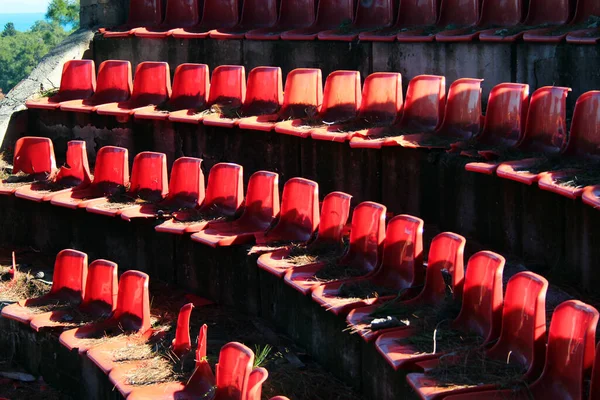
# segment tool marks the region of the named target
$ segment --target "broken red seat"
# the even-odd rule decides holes
[[[96,320],[108,317],[116,309],[117,301],[118,282],[117,271],[118,267],[116,263],[109,261],[100,259],[92,262],[88,267],[84,293],[82,302],[79,306],[79,311],[90,315],[93,320]],[[73,316],[71,312],[67,310],[56,310],[45,313],[35,315],[30,321],[30,325],[34,330],[39,331],[45,328],[66,328],[68,323],[73,320]]]
[[[450,232],[446,232],[437,235],[431,242],[425,275],[425,281],[422,291],[415,297],[408,300],[401,300],[399,305],[408,307],[434,305],[441,304],[446,296],[446,290],[449,285],[452,292],[452,297],[456,302],[462,299],[464,275],[464,250],[466,242],[464,237]],[[346,320],[352,331],[357,333],[367,342],[371,342],[381,334],[391,331],[396,328],[386,328],[375,330],[371,330],[371,322],[376,318],[372,314],[388,304],[392,308],[396,300],[377,299],[371,306],[356,308],[350,311]],[[443,274],[451,275],[447,284]],[[386,250],[384,247],[384,269],[385,265]],[[395,265],[397,260],[391,260]]]
[[[324,198],[320,215],[320,221],[317,235],[314,241],[307,245],[309,249],[322,249],[329,246],[333,249],[338,248],[342,242],[343,231],[348,219],[350,210],[350,204],[352,196],[342,192],[332,192]],[[287,260],[292,250],[289,246],[284,248],[263,254],[258,258],[257,263],[260,268],[280,278],[282,278],[288,269],[295,267]]]
[[[380,267],[371,275],[363,278],[353,278],[340,280],[318,286],[312,291],[312,298],[323,307],[337,315],[344,316],[353,309],[370,305],[378,301],[392,300],[403,293],[423,284],[424,280],[423,257],[423,242],[422,238],[424,221],[420,219],[409,215],[398,215],[390,220],[387,227],[383,253],[383,261]],[[394,294],[371,295],[372,297],[359,299],[340,296],[345,286],[351,285],[372,284],[376,287],[393,290]]]
[[[581,29],[576,26],[586,23],[591,16],[600,16],[600,3],[594,0],[578,0],[576,8],[575,16],[571,24],[571,25],[576,25],[571,28],[580,30],[570,31],[566,37],[567,43],[586,44],[597,44],[600,40],[600,30],[598,26],[593,27],[589,27],[592,24],[589,24],[587,29]]]
[[[569,180],[583,172],[587,163],[591,165],[600,163],[600,126],[597,122],[597,113],[600,106],[600,91],[591,91],[579,96],[574,109],[571,126],[565,147],[561,152],[561,156],[568,164],[570,159],[576,165],[575,167],[542,173],[538,182],[539,188],[556,193],[571,199],[576,199],[584,193],[584,186],[571,186],[561,185],[560,182]]]
[[[272,27],[277,21],[277,0],[245,0],[243,3],[241,17],[239,23],[232,27],[228,27],[218,28],[210,31],[210,37],[214,39],[243,39],[246,32],[254,29]]]
[[[307,107],[305,113],[306,117],[282,121],[276,124],[275,129],[277,133],[297,136],[303,138],[309,137],[317,125],[328,125],[351,120],[356,117],[361,101],[361,85],[360,72],[356,71],[334,71],[326,79],[322,106],[318,109]]]
[[[281,34],[289,30],[306,28],[311,26],[315,21],[315,0],[281,0],[279,15],[275,25],[271,27],[267,27],[254,29],[246,33],[245,38],[251,40],[279,40]]]
[[[92,97],[96,89],[96,78],[95,65],[93,60],[71,60],[64,63],[62,71],[60,86],[57,94],[49,97],[27,100],[25,104],[28,109],[43,109],[54,110],[59,108],[62,102],[87,99]]]
[[[470,400],[499,398],[507,398],[519,400],[538,399],[551,399],[578,400],[582,399],[586,382],[592,371],[594,359],[595,334],[599,315],[596,309],[580,301],[574,300],[569,300],[562,303],[554,310],[550,324],[546,349],[545,364],[542,374],[536,381],[528,385],[521,385],[512,389],[490,391],[445,397],[454,400]],[[592,383],[591,399],[597,398],[598,392],[594,393],[594,383]]]
[[[445,29],[435,35],[435,40],[439,42],[469,42],[477,39],[482,31],[495,27],[509,27],[519,24],[523,18],[523,6],[521,0],[503,0],[489,1],[477,2],[469,2],[463,5],[462,10],[468,15],[461,17],[455,14],[447,19],[445,25],[439,24],[440,27],[445,27]],[[442,4],[441,15],[448,15],[459,9],[460,6],[456,4],[456,0],[447,0]],[[449,26],[460,26],[457,29]]]
[[[117,216],[129,208],[135,208],[138,202],[145,202],[156,203],[162,201],[167,194],[168,188],[168,182],[166,162],[166,156],[164,153],[148,152],[140,152],[134,159],[132,170],[130,187],[126,190],[122,196],[117,195],[114,201],[106,197],[90,200],[86,202],[86,211],[97,214],[109,216]]]
[[[597,24],[595,20],[590,21],[590,17],[596,17],[600,15],[600,3],[592,0],[577,0],[576,5],[575,13],[572,19],[568,23],[569,14],[571,5],[568,1],[560,3],[556,3],[557,8],[551,11],[547,8],[541,12],[547,13],[551,12],[555,15],[554,20],[550,23],[558,26],[536,29],[527,31],[523,36],[524,42],[558,43],[562,42],[572,30],[587,28],[597,28]],[[589,29],[585,32],[591,32]]]
[[[97,107],[96,112],[101,115],[109,115],[116,116],[120,122],[126,122],[138,109],[152,105],[161,105],[169,100],[171,93],[171,83],[168,63],[162,62],[142,62],[137,66],[134,79],[132,95],[129,99],[121,102],[115,102],[102,105]]]
[[[204,6],[200,23],[191,27],[174,29],[170,31],[172,37],[179,39],[202,39],[208,37],[212,30],[219,29],[232,28],[238,23],[239,15],[238,0],[204,0]]]
[[[93,181],[90,185],[84,188],[76,188],[61,193],[54,196],[50,199],[51,204],[73,209],[79,208],[85,208],[91,200],[105,197],[114,193],[122,187],[125,187],[129,182],[128,150],[124,148],[112,146],[104,146],[97,153]]]
[[[446,89],[445,76],[421,75],[413,78],[409,83],[402,113],[398,115],[396,123],[390,127],[376,127],[358,131],[353,134],[350,140],[350,148],[374,148],[378,149],[384,146],[398,146],[398,140],[402,136],[389,136],[390,133],[398,135],[407,132],[432,132],[442,124],[446,99]]]
[[[315,22],[309,27],[294,29],[281,33],[281,39],[286,40],[315,40],[320,32],[337,28],[346,21],[351,21],[353,17],[354,4],[353,0],[331,0],[327,1],[319,1]]]
[[[398,7],[398,12],[395,24],[390,27],[367,32],[360,33],[359,38],[362,41],[387,42],[394,42],[400,34],[403,37],[410,37],[415,41],[429,41],[433,40],[433,35],[418,36],[419,30],[414,29],[430,26],[434,26],[438,19],[438,4],[437,0],[402,0]]]
[[[528,35],[527,41],[537,41],[538,33],[541,29],[533,29],[536,27],[547,27],[551,25],[555,27],[549,29],[557,29],[557,26],[566,24],[569,20],[570,12],[570,4],[569,0],[530,0],[527,15],[522,24],[501,28],[495,28],[486,30],[480,33],[479,39],[482,41],[493,42],[514,42]]]
[[[156,26],[160,25],[163,20],[163,5],[162,0],[130,0],[129,7],[128,20],[125,25],[114,28],[103,28],[99,31],[106,37],[126,37],[133,34],[136,28]]]
[[[283,105],[277,113],[256,116],[244,117],[238,121],[238,125],[241,129],[256,130],[268,132],[273,130],[278,122],[290,119],[300,118],[307,115],[307,111],[312,110],[318,110],[322,104],[323,96],[322,75],[319,69],[300,68],[291,71],[287,76],[283,98]]]
[[[261,400],[262,386],[268,377],[268,372],[265,368],[259,367],[255,367],[250,374],[248,379],[247,388],[247,393],[246,400]]]
[[[278,174],[266,171],[258,171],[251,176],[248,183],[247,193],[244,202],[244,210],[239,219],[229,222],[210,222],[205,229],[191,235],[191,240],[213,247],[238,245],[253,242],[255,233],[266,231],[279,213],[279,195]]]
[[[155,227],[155,231],[175,234],[194,233],[203,230],[209,223],[211,219],[223,217],[234,217],[241,206],[244,199],[243,186],[243,167],[237,164],[229,163],[218,163],[209,171],[208,183],[204,198],[199,208],[192,209],[188,208],[179,211],[173,212],[173,219],[170,219]],[[200,220],[193,221],[195,218]],[[201,196],[200,192],[199,201]]]
[[[151,105],[137,109],[134,114],[136,119],[166,120],[169,119],[174,122],[192,122],[196,123],[196,115],[206,108],[208,94],[210,85],[209,74],[209,67],[204,64],[181,64],[176,69],[174,77],[171,96],[167,102],[161,106]]]
[[[63,303],[74,305],[79,304],[85,296],[86,288],[86,280],[88,269],[88,255],[82,252],[70,249],[66,249],[59,252],[55,261],[52,282],[52,286],[49,293],[40,297],[18,301],[18,302],[2,308],[2,316],[28,325],[32,319],[37,315],[34,308]]]
[[[13,158],[12,175],[23,174],[29,175],[32,181],[45,180],[56,171],[56,163],[52,141],[48,138],[26,136],[18,139],[15,145]],[[18,188],[29,184],[30,182],[18,180],[14,183],[12,177],[0,181],[0,195],[12,195]]]
[[[566,98],[571,89],[562,87],[542,87],[533,93],[529,107],[525,132],[517,146],[517,150],[531,154],[532,157],[520,160],[503,162],[496,170],[497,175],[503,178],[530,185],[539,180],[541,173],[528,170],[543,162],[543,156],[558,156],[565,145],[567,137],[566,118]]]
[[[452,323],[450,328],[468,333],[473,333],[482,337],[484,346],[499,337],[501,325],[503,297],[502,278],[505,261],[503,257],[495,253],[487,251],[481,251],[472,256],[467,264],[465,281],[463,289],[462,306],[459,314]],[[375,344],[378,351],[395,370],[412,367],[417,362],[439,358],[443,353],[420,353],[408,342],[404,343],[403,340],[418,332],[412,328],[399,328],[378,336]]]
[[[184,209],[192,209],[201,205],[204,199],[205,192],[204,187],[204,175],[201,168],[202,160],[197,158],[187,157],[181,157],[173,163],[168,193],[164,199],[157,203],[135,205],[122,211],[119,216],[125,220],[130,221],[135,218],[156,218],[165,213],[167,214]]]
[[[318,33],[318,40],[337,41],[345,41],[350,42],[358,38],[361,31],[370,31],[385,28],[391,26],[394,22],[394,6],[391,0],[373,0],[365,2],[360,0],[357,4],[356,13],[353,21],[346,21],[342,23],[348,27],[323,31]]]
[[[531,382],[541,375],[544,365],[546,345],[546,309],[545,305],[548,283],[546,279],[536,274],[529,272],[519,272],[508,281],[502,313],[502,328],[498,341],[489,350],[485,351],[485,358],[499,361],[522,367],[526,372],[518,381]],[[449,385],[426,373],[408,373],[407,378],[408,383],[422,398],[430,400],[445,398],[450,395],[498,389],[499,385],[494,382],[486,382],[476,385]],[[453,364],[465,362],[465,353],[458,350],[454,356],[439,362]],[[506,384],[515,384],[518,382],[506,382]]]
[[[131,270],[123,273],[120,278],[118,286],[117,307],[109,319],[99,322],[88,324],[81,327],[63,332],[59,338],[60,343],[70,350],[77,349],[80,355],[86,352],[95,345],[90,339],[98,338],[108,335],[127,333],[126,337],[122,339],[114,339],[121,342],[121,346],[126,346],[129,340],[145,340],[151,335],[150,306],[148,284],[149,286],[149,275],[139,271]]]
[[[386,207],[380,204],[372,202],[362,202],[355,208],[352,215],[349,248],[340,260],[336,262],[335,266],[339,267],[342,271],[346,269],[353,270],[362,276],[370,276],[381,266],[383,246],[385,235],[385,227]],[[317,274],[327,266],[322,263],[298,267],[288,270],[285,275],[285,282],[296,290],[306,295],[325,282],[324,280],[319,280]],[[332,278],[330,281],[341,279]]]
[[[380,72],[369,75],[365,80],[360,105],[357,117],[345,124],[341,123],[325,127],[313,129],[310,136],[314,139],[341,142],[346,141],[359,131],[363,132],[368,130],[370,126],[391,126],[402,111],[403,105],[402,78],[400,73]]]
[[[69,141],[67,147],[66,160],[66,164],[60,168],[55,176],[51,177],[51,181],[35,182],[18,188],[15,192],[16,197],[22,198],[38,202],[49,201],[54,196],[72,191],[76,189],[83,189],[89,186],[91,182],[91,176],[87,158],[86,143],[83,141]],[[51,185],[58,185],[65,188],[60,190],[52,191]]]
[[[240,123],[243,117],[255,117],[272,115],[277,113],[282,105],[283,95],[282,73],[280,67],[256,67],[249,74],[244,102],[238,113],[239,117],[234,117],[218,114],[213,114],[205,117],[203,121],[205,125],[232,128]]]
[[[130,98],[133,83],[132,78],[131,64],[129,61],[109,60],[101,63],[99,67],[96,89],[93,95],[89,98],[66,101],[60,103],[60,110],[65,111],[87,113],[95,112],[98,106],[105,104],[125,101]]]
[[[197,25],[199,21],[199,0],[167,0],[165,15],[164,21],[158,25],[141,27],[133,29],[132,33],[137,37],[150,38],[164,38],[171,35],[173,29],[189,27]]]
[[[513,148],[517,145],[524,135],[529,104],[529,85],[516,83],[502,83],[494,87],[490,92],[487,110],[482,131],[476,138],[476,150],[465,149],[464,145],[459,143],[452,148],[461,151],[461,155],[493,159],[499,156],[497,149],[506,149]],[[498,163],[491,161],[479,161],[470,163],[465,166],[466,171],[476,172],[491,175],[495,172]]]

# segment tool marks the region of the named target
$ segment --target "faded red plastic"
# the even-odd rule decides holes
[[[349,248],[345,255],[338,261],[337,265],[360,270],[366,276],[374,272],[382,263],[383,244],[385,239],[385,225],[386,207],[380,204],[372,202],[362,202],[354,210],[352,217]],[[306,295],[319,285],[314,279],[314,275],[323,268],[325,264],[314,264],[306,266],[297,267],[287,271],[285,277],[285,282],[298,291]]]
[[[314,118],[320,121],[331,123],[350,120],[356,116],[361,102],[361,87],[360,72],[356,71],[335,71],[330,74],[326,80],[323,98],[323,102],[318,113]],[[306,124],[303,119],[293,119],[280,122],[275,126],[275,131],[282,134],[297,136],[304,138],[309,137],[314,129]]]
[[[245,400],[261,400],[262,386],[268,377],[268,371],[264,368],[258,367],[253,369],[249,376],[248,382],[247,393]]]
[[[132,94],[129,100],[105,104],[97,107],[96,112],[101,115],[111,115],[122,118],[126,120],[137,111],[137,109],[151,105],[160,105],[168,101],[171,94],[171,82],[168,62],[142,62],[137,67],[134,81]]]
[[[204,4],[202,18],[199,24],[195,26],[187,28],[180,28],[169,31],[173,37],[180,39],[207,38],[213,29],[221,29],[232,28],[238,23],[239,17],[239,13],[238,0],[204,0]]]
[[[351,21],[353,18],[354,0],[330,0],[328,1],[319,1],[315,22],[309,27],[290,30],[281,34],[281,39],[286,40],[315,40],[320,32],[337,28],[346,21]]]
[[[125,37],[133,34],[135,28],[150,26],[156,26],[162,23],[163,17],[163,5],[162,0],[130,0],[129,7],[128,20],[126,25],[116,28],[108,30],[102,30],[105,37]]]
[[[192,235],[192,240],[214,247],[221,246],[228,246],[253,242],[255,233],[266,231],[279,212],[279,201],[278,174],[272,172],[258,171],[251,176],[248,185],[243,215],[238,219],[231,222],[219,222],[209,223],[207,228]]]
[[[44,180],[56,170],[56,164],[52,142],[49,138],[33,137],[23,137],[17,140],[14,150],[12,175],[17,174],[21,172],[25,174],[31,175],[36,179]],[[0,184],[0,195],[12,195],[20,185],[4,185],[7,180],[2,180]],[[25,186],[29,183],[24,183],[20,186]]]
[[[400,73],[379,72],[370,75],[366,78],[363,89],[360,107],[356,120],[360,123],[366,123],[379,126],[384,125],[392,125],[395,121],[398,115],[402,112],[403,106],[402,77]],[[339,132],[343,130],[344,124],[343,123],[322,128],[318,128],[311,131],[311,136],[313,139],[343,142],[351,138],[357,132]],[[361,131],[368,131],[368,128]]]
[[[277,21],[277,0],[244,0],[240,22],[236,26],[228,28],[219,28],[215,29],[210,32],[210,37],[214,39],[243,39],[246,32],[254,29],[271,27],[275,25]]]
[[[86,281],[88,266],[88,257],[85,253],[75,250],[67,249],[59,252],[55,260],[52,285],[49,293],[40,297],[23,300],[5,307],[2,310],[2,316],[9,318],[22,323],[29,324],[36,313],[27,307],[39,307],[59,302],[67,302],[71,304],[78,304],[83,300],[86,290]]]
[[[360,41],[391,42],[395,41],[397,37],[404,38],[410,37],[413,41],[429,41],[434,39],[432,35],[423,34],[423,27],[432,26],[436,24],[438,17],[438,0],[401,0],[398,8],[398,12],[395,24],[391,27],[368,32],[362,32],[359,36]],[[418,38],[421,33],[421,39]],[[414,29],[419,27],[422,29]]]
[[[73,100],[87,99],[93,96],[96,89],[96,78],[95,65],[93,60],[71,60],[66,62],[63,66],[59,91],[56,95],[44,98],[29,100],[25,103],[27,108],[47,109],[51,110],[58,109],[61,103]]]
[[[394,8],[392,0],[374,0],[370,1],[358,1],[355,16],[349,29],[351,33],[346,33],[338,29],[328,30],[318,33],[318,40],[337,41],[345,41],[349,42],[359,38],[359,30],[372,30],[385,28],[391,26],[394,22]]]
[[[233,107],[242,107],[244,103],[246,95],[246,87],[245,68],[242,66],[230,66],[226,65],[217,67],[213,72],[210,89],[209,101],[208,102],[210,106],[215,105],[225,105]],[[207,116],[201,119],[205,125],[214,126],[221,126],[220,122],[221,114],[217,113]]]
[[[332,192],[325,197],[323,201],[320,217],[319,230],[316,238],[309,246],[315,248],[320,248],[324,244],[338,246],[341,244],[343,231],[348,219],[350,210],[350,204],[352,196],[342,192]],[[258,259],[257,264],[260,268],[280,278],[282,278],[287,270],[293,266],[288,263],[286,259],[290,253],[291,248],[284,248],[279,250],[261,255]]]
[[[600,3],[594,0],[578,0],[575,16],[571,22],[571,24],[575,25],[584,23],[588,20],[590,16],[596,16],[600,15]],[[600,29],[594,28],[572,31],[567,35],[566,40],[568,43],[587,44],[597,44],[600,40]]]
[[[572,20],[567,23],[570,14],[571,2],[567,1],[561,3],[551,4],[551,6],[556,5],[557,9],[553,11],[554,24],[565,26],[550,28],[545,28],[533,30],[526,32],[523,37],[526,42],[559,43],[563,41],[567,36],[569,32],[565,32],[565,28],[571,26],[576,30],[578,25],[586,24],[590,16],[596,16],[600,15],[600,3],[588,0],[577,0],[575,14]]]
[[[126,185],[129,181],[128,149],[124,148],[111,146],[105,146],[98,151],[96,157],[96,163],[94,173],[94,180],[88,187],[81,189],[75,189],[71,192],[62,193],[51,198],[51,204],[74,209],[80,207],[85,208],[90,201],[114,193],[118,188]]]
[[[273,27],[255,29],[246,33],[245,38],[251,40],[279,40],[282,33],[293,29],[309,28],[315,21],[315,0],[282,0],[280,4],[280,10],[277,22]]]
[[[175,339],[173,339],[172,348],[173,352],[179,357],[180,357],[191,350],[190,321],[192,311],[194,307],[192,303],[188,303],[182,307],[179,313],[177,322]]]
[[[131,94],[133,84],[132,77],[131,63],[129,61],[111,60],[100,63],[95,92],[91,97],[84,99],[72,100],[59,103],[61,111],[67,111],[85,113],[90,113],[96,111],[97,107],[104,104],[124,101],[128,100]]]
[[[286,81],[283,100],[283,104],[280,110],[277,114],[270,114],[253,117],[247,117],[240,120],[238,126],[242,129],[265,131],[267,132],[273,130],[278,122],[288,119],[299,118],[306,115],[306,110],[311,107],[317,110],[320,109],[323,99],[323,90],[321,69],[299,68],[291,71],[288,75]]]
[[[133,30],[135,36],[147,38],[164,38],[171,35],[171,29],[186,27],[191,27],[198,24],[199,20],[199,0],[167,0],[165,15],[164,21],[158,25],[141,27]]]
[[[216,367],[216,384],[215,399],[222,400],[246,399],[250,375],[252,370],[254,359],[254,354],[249,348],[240,343],[234,342],[230,342],[223,346],[220,352],[219,358],[219,362]]]

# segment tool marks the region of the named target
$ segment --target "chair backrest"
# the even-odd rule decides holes
[[[20,172],[27,174],[31,174],[52,173],[56,168],[56,164],[53,146],[51,139],[39,137],[21,137],[15,144],[13,160],[13,168],[12,173],[16,174]]]
[[[369,28],[384,27],[392,25],[394,21],[394,8],[391,0],[358,0],[355,17],[353,23],[356,27],[365,28]]]
[[[273,26],[277,21],[277,0],[244,0],[241,14],[240,25],[241,27],[250,28],[260,28]]]
[[[600,158],[600,91],[591,91],[583,94],[579,97],[574,108],[570,131],[564,153],[566,155],[586,160],[598,161]]]
[[[145,200],[154,201],[160,200],[166,196],[168,192],[168,181],[166,161],[166,157],[165,153],[149,152],[148,151],[137,154],[134,159],[131,177],[131,185],[128,193],[133,197],[137,196]]]
[[[66,161],[66,165],[60,168],[56,177],[56,181],[69,186],[84,185],[88,185],[91,181],[91,175],[88,161],[85,141],[75,140],[73,141],[69,141],[67,145]]]
[[[193,303],[188,303],[181,308],[178,316],[176,328],[175,337],[172,342],[172,350],[180,359],[183,355],[191,350],[190,321],[192,309],[194,308]]]
[[[571,23],[576,24],[584,23],[592,16],[600,16],[600,2],[593,0],[577,0],[577,2],[575,14]]]
[[[481,10],[481,16],[478,23],[478,26],[483,27],[507,27],[514,26],[522,22],[525,18],[523,0],[483,0]]]
[[[113,315],[112,319],[118,322],[123,330],[128,331],[137,331],[142,334],[148,330],[151,326],[150,315],[149,286],[149,275],[139,271],[131,270],[123,273],[119,281],[117,307]]]
[[[360,73],[357,71],[334,71],[327,77],[324,90],[323,99],[323,104],[320,111],[319,116],[323,121],[332,121],[345,120],[356,116],[361,103],[361,84]]]
[[[530,0],[528,12],[524,25],[535,26],[545,24],[551,24],[560,25],[565,24],[569,21],[570,11],[570,4],[569,0]]]
[[[60,101],[64,101],[76,99],[85,99],[91,97],[94,93],[96,89],[96,77],[95,64],[93,60],[68,60],[63,66],[59,91]]]
[[[188,27],[198,24],[199,20],[199,0],[167,0],[164,23],[169,26]]]
[[[273,114],[277,113],[283,102],[283,89],[281,68],[277,67],[259,67],[252,69],[249,75],[247,85],[247,89],[244,104],[242,108],[242,115],[247,116]]]
[[[354,0],[331,0],[327,1],[319,1],[316,18],[315,27],[319,27],[333,29],[337,27],[345,21],[351,21],[353,18],[354,4]]]
[[[546,309],[545,305],[548,283],[546,279],[536,274],[529,272],[520,272],[513,276],[507,284],[502,314],[502,326],[499,340],[488,352],[488,357],[527,367],[527,375],[531,380],[539,377],[543,369],[546,345]]]
[[[160,24],[163,19],[163,9],[161,0],[131,0],[129,4],[128,25],[138,27],[155,26]]]
[[[131,98],[131,107],[133,108],[151,105],[158,105],[167,101],[171,94],[171,85],[169,67],[168,63],[164,62],[142,62],[137,66],[134,79],[133,90]]]
[[[324,198],[320,215],[320,220],[316,242],[328,244],[340,244],[342,240],[342,236],[349,216],[351,199],[351,195],[341,192],[331,192]]]
[[[446,100],[446,86],[445,77],[441,76],[425,75],[419,75],[410,80],[407,91],[401,123],[401,127],[409,132],[431,132],[441,125],[443,120]]]
[[[88,257],[86,253],[70,249],[66,249],[59,252],[55,260],[52,284],[49,294],[69,297],[80,302],[85,298],[88,267]]]
[[[470,258],[467,264],[461,311],[453,323],[454,328],[481,335],[487,343],[497,338],[500,332],[501,326],[503,297],[502,278],[505,259],[498,254],[488,251],[480,251]]]
[[[299,118],[305,116],[307,108],[313,107],[317,111],[320,109],[323,101],[323,92],[322,73],[320,69],[302,68],[291,70],[287,76],[285,85],[283,105],[280,112],[281,119],[294,118]]]
[[[365,79],[362,96],[359,114],[359,118],[366,120],[370,123],[393,123],[402,112],[403,104],[402,78],[400,73],[379,72],[371,74]]]
[[[262,386],[268,377],[268,371],[264,368],[259,367],[253,369],[250,374],[248,382],[247,394],[244,400],[261,400]]]
[[[253,226],[267,228],[280,212],[278,174],[273,172],[265,171],[257,171],[249,179],[245,201],[244,211],[240,219],[240,223],[247,223]]]
[[[200,110],[206,107],[210,84],[209,73],[209,67],[205,64],[191,64],[188,63],[179,65],[176,69],[173,82],[172,93],[169,103],[169,111],[188,109],[195,109]]]
[[[600,342],[597,348],[596,352],[592,375],[589,400],[600,400]]]
[[[116,263],[102,259],[93,261],[89,266],[87,275],[85,295],[80,308],[85,311],[90,313],[95,316],[106,316],[116,309],[117,305],[118,285],[118,267]]]
[[[219,358],[219,362],[216,366],[216,386],[215,399],[222,400],[246,399],[249,378],[252,370],[254,359],[254,354],[249,348],[240,343],[234,342],[230,342],[223,346],[220,352]]]
[[[98,73],[96,90],[93,97],[93,101],[97,104],[102,104],[112,102],[120,102],[130,99],[133,84],[131,63],[129,61],[115,60],[107,60],[100,64]]]
[[[397,27],[402,28],[408,27],[427,26],[434,25],[438,19],[438,13],[437,0],[401,0],[398,9],[398,14],[396,24]]]
[[[441,126],[438,131],[441,135],[455,137],[461,139],[468,139],[479,133],[481,124],[481,85],[482,79],[462,78],[454,82],[449,89],[447,101],[445,109],[444,118]]]
[[[233,106],[241,106],[244,102],[246,94],[246,85],[245,70],[243,66],[222,65],[214,69],[211,80],[209,100],[208,101],[209,105],[218,104],[225,104]]]
[[[192,375],[189,379],[186,385],[186,392],[189,388],[189,393],[207,393],[213,390],[215,379],[212,369],[206,357],[207,351],[207,325],[205,324],[200,328],[197,342],[197,346],[195,354],[195,360],[196,362],[195,369]]]
[[[461,27],[462,26],[473,26],[479,21],[480,11],[479,9],[480,5],[480,0],[442,0],[440,7],[438,25],[441,27],[446,27],[450,25]]]
[[[571,89],[562,87],[542,87],[534,92],[531,98],[528,114],[525,133],[522,139],[516,146],[526,151],[536,152],[550,154],[557,154],[561,152],[565,145],[567,137],[566,118],[566,97]]]
[[[231,163],[218,163],[209,171],[208,183],[205,198],[202,207],[203,211],[211,212],[218,211],[219,214],[223,214],[229,216],[233,216],[242,204],[244,199],[243,186],[243,167],[237,164]]]
[[[354,210],[352,214],[349,249],[340,262],[343,265],[349,265],[362,270],[366,273],[372,272],[381,264],[384,252],[385,228],[386,206],[372,202],[361,202]]]
[[[279,15],[277,23],[277,27],[288,29],[307,27],[314,23],[315,19],[315,0],[282,0],[281,2]]]
[[[239,11],[238,0],[204,0],[204,5],[202,17],[200,25],[205,29],[227,28],[235,26],[238,22],[239,18]]]
[[[119,186],[125,186],[129,181],[128,149],[114,146],[104,146],[97,152],[94,173],[94,179],[92,185],[95,189],[102,191],[107,192]]]
[[[171,178],[169,184],[169,190],[165,202],[183,208],[193,208],[202,204],[205,197],[205,179],[201,168],[202,160],[198,158],[188,157],[182,157],[174,161],[171,173]]]

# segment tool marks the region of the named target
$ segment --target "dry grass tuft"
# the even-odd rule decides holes
[[[4,268],[4,272],[0,271],[0,300],[7,302],[16,302],[22,300],[39,297],[48,293],[51,289],[51,285],[34,278],[30,273],[18,273],[16,281],[8,280],[9,278],[8,268]]]

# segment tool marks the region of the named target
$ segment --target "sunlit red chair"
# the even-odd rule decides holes
[[[26,136],[17,140],[14,149],[12,175],[23,174],[29,175],[31,181],[44,181],[56,171],[56,164],[53,145],[51,140],[48,138]],[[12,195],[18,188],[31,184],[26,181],[13,182],[9,178],[0,181],[0,195]]]

